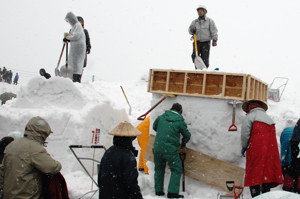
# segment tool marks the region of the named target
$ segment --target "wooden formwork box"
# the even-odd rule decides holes
[[[148,92],[154,93],[171,94],[203,97],[224,99],[228,99],[245,101],[254,99],[263,101],[267,103],[267,93],[268,85],[260,80],[248,74],[247,74],[216,72],[198,71],[176,70],[150,69],[149,76],[148,88]]]

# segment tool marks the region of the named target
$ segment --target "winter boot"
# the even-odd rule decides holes
[[[169,198],[185,198],[183,197],[185,196],[181,195],[174,193],[168,193],[167,196]]]
[[[163,192],[156,192],[156,195],[159,196],[164,196],[166,194]]]

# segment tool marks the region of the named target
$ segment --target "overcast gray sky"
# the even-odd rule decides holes
[[[187,30],[192,20],[197,18],[196,7],[200,4],[206,5],[208,9],[208,16],[214,20],[219,30],[219,39],[217,47],[211,48],[210,69],[217,67],[226,72],[250,73],[269,84],[275,76],[290,77],[290,84],[299,85],[299,36],[300,2],[296,0],[281,1],[277,0],[244,0],[240,1],[234,0],[223,1],[219,0],[199,1],[191,0],[187,1],[179,0],[130,0],[126,1],[116,0],[107,1],[91,0],[25,0],[1,0],[0,13],[1,30],[0,43],[0,66],[5,66],[29,77],[37,75],[39,68],[43,67],[53,75],[63,44],[62,40],[64,32],[68,32],[70,25],[63,20],[67,12],[72,11],[85,19],[85,25],[90,34],[92,46],[91,53],[88,57],[88,65],[84,72],[85,78],[95,74],[97,79],[112,80],[138,79],[143,74],[147,74],[150,68],[169,68],[187,70],[195,70],[190,57],[192,49],[192,43]]]

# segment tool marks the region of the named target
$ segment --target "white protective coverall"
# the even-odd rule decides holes
[[[66,38],[71,41],[70,42],[70,49],[69,54],[68,65],[72,67],[73,71],[73,74],[77,74],[81,75],[82,74],[84,61],[86,50],[86,40],[84,31],[79,21],[78,21],[76,16],[72,12],[68,12],[65,18],[65,19],[72,27],[70,30],[69,34]]]

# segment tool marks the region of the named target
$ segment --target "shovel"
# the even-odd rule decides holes
[[[125,98],[128,104],[129,108],[129,115],[131,115],[131,111],[132,109],[130,104],[128,100],[124,90],[122,86],[120,86],[124,95]]]
[[[196,34],[194,34],[194,39],[195,51],[195,55],[194,64],[196,69],[200,69],[201,70],[205,68],[206,68],[206,66],[203,61],[201,57],[199,57],[198,52],[197,43]]]
[[[237,126],[235,124],[235,118],[236,106],[236,102],[234,99],[233,104],[233,108],[232,119],[232,123],[228,129],[228,131],[237,131]]]
[[[73,79],[73,72],[72,67],[69,67],[68,64],[68,42],[64,42],[64,44],[59,60],[58,64],[55,70],[55,75],[57,76],[66,77],[72,79]],[[66,64],[62,66],[61,66],[60,70],[58,69],[59,65],[64,49],[65,46],[66,48]]]
[[[179,153],[182,164],[182,191],[185,192],[185,177],[184,166],[184,162],[186,157],[186,153],[184,152],[180,152],[182,153]]]
[[[58,70],[60,62],[65,48],[66,44],[64,41],[63,47],[59,58],[59,60],[57,66],[55,69],[55,75],[58,76],[59,76],[59,68]]]
[[[137,118],[137,120],[144,120],[149,113],[157,106],[168,97],[165,96],[159,101],[151,108],[144,114]]]

